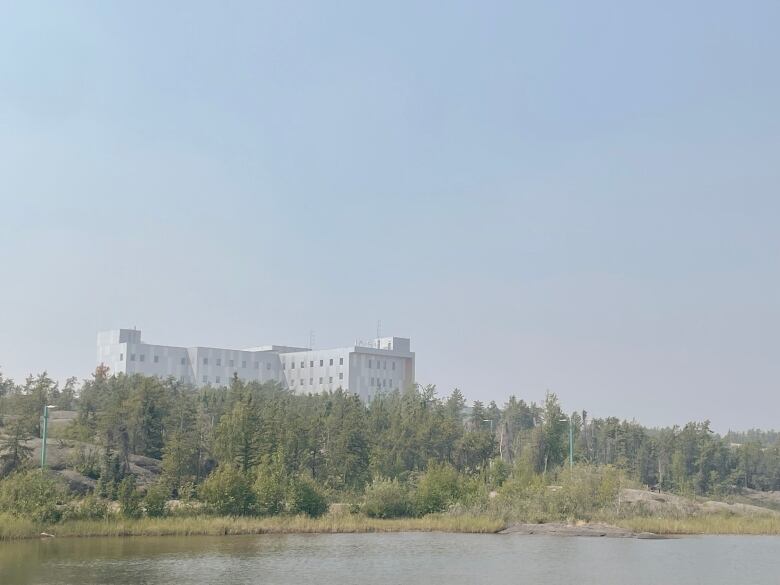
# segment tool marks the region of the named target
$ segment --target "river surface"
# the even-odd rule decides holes
[[[393,533],[385,534],[297,535],[271,535],[224,537],[162,537],[55,539],[0,543],[0,585],[62,584],[167,585],[322,584],[326,585],[409,584],[439,585],[482,584],[672,585],[676,584],[739,585],[778,585],[780,581],[780,537],[690,537],[667,540],[647,540],[541,536],[422,533]]]

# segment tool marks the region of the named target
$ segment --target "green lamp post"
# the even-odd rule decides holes
[[[57,408],[56,405],[44,405],[43,411],[41,429],[42,438],[41,453],[41,470],[44,471],[46,464],[47,436],[48,428],[49,410]]]

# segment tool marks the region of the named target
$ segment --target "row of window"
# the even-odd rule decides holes
[[[188,361],[186,357],[180,357],[180,365],[186,365]],[[136,354],[132,352],[129,356],[130,361],[136,361]],[[138,358],[140,362],[145,362],[145,354],[139,354]],[[247,360],[242,360],[241,364],[241,368],[247,368]],[[203,365],[208,365],[209,362],[207,357],[203,357],[202,360]],[[221,358],[216,358],[216,366],[221,366],[222,362]],[[260,362],[254,362],[254,369],[260,369]],[[153,357],[154,363],[159,363],[159,356],[155,355]],[[229,360],[228,367],[234,367],[234,360]],[[124,354],[120,352],[119,361],[124,361]],[[266,369],[271,370],[271,362],[266,363]]]
[[[384,361],[381,368],[379,360],[375,360],[377,369],[387,369],[387,361]],[[368,368],[373,370],[374,360],[368,359]],[[202,361],[203,365],[208,365],[210,359],[203,356]],[[180,360],[181,365],[186,365],[187,361],[187,357],[182,357]],[[130,353],[130,361],[136,361],[136,353]],[[145,354],[139,354],[139,362],[145,362]],[[247,368],[247,360],[241,360],[241,368]],[[234,367],[234,359],[228,360],[228,367]],[[221,358],[216,358],[216,366],[221,366],[222,362]],[[159,363],[159,356],[155,355],[153,358],[154,363]],[[266,369],[271,371],[271,362],[266,362]],[[396,362],[391,362],[391,370],[396,370]],[[260,362],[254,362],[255,369],[260,369]],[[291,369],[296,369],[296,364],[293,360],[291,363]],[[309,367],[314,367],[314,360],[309,360]],[[305,368],[305,361],[300,361],[300,368]],[[329,363],[330,367],[334,365],[334,359],[330,358]],[[318,363],[321,368],[324,364],[324,360],[320,359]],[[120,353],[119,361],[124,361],[124,354]],[[339,360],[339,365],[343,365],[344,361],[343,356]],[[282,362],[282,369],[286,369],[286,363]],[[374,385],[374,378],[371,378],[372,382],[371,385]]]
[[[314,377],[309,378],[309,385],[314,385]],[[299,381],[299,385],[305,385],[305,381],[302,377]],[[344,378],[343,373],[338,373],[338,379],[341,380]],[[333,383],[334,378],[331,375],[328,379],[328,383]],[[324,377],[319,377],[319,384],[324,384]],[[296,382],[293,378],[290,383],[292,387]]]
[[[232,368],[235,367],[235,361],[231,358],[228,362],[228,367]],[[222,358],[216,358],[215,362],[217,367],[222,366]],[[203,365],[209,365],[209,357],[203,357],[202,360]],[[243,369],[247,368],[247,361],[242,359],[241,364],[241,368]],[[254,369],[260,369],[260,362],[254,362]],[[271,369],[271,363],[267,361],[266,365],[266,369],[269,370]],[[184,361],[181,362],[184,363]]]
[[[373,369],[374,362],[376,365],[376,369],[382,369],[387,370],[387,362],[385,359],[382,363],[380,367],[380,360],[376,360],[368,359],[368,368]],[[396,370],[396,363],[391,361],[391,370]]]
[[[344,365],[344,357],[340,357],[338,365]],[[315,363],[315,360],[309,360],[309,367],[314,367]],[[296,369],[296,362],[292,360],[291,365],[291,369]],[[299,361],[301,369],[305,368],[305,361]],[[329,358],[329,365],[332,366],[334,365],[334,358]],[[319,363],[320,367],[324,366],[324,360],[320,358]],[[281,368],[286,369],[286,364],[284,361]]]
[[[372,377],[370,380],[370,385],[380,387],[392,387],[392,380],[385,379],[381,379]]]

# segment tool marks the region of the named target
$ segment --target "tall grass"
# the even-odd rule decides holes
[[[373,519],[362,515],[346,514],[331,514],[318,518],[304,516],[280,516],[264,518],[203,516],[129,519],[113,518],[102,520],[72,520],[49,526],[40,525],[9,517],[0,517],[0,539],[36,538],[43,531],[59,537],[82,536],[155,536],[226,535],[280,533],[354,533],[428,531],[483,533],[495,533],[505,526],[500,520],[494,518],[439,515],[431,515],[421,518],[393,519]]]
[[[34,536],[38,536],[42,530],[41,526],[30,520],[6,514],[0,513],[0,540],[5,540],[27,538]]]

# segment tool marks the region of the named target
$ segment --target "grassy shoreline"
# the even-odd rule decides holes
[[[613,524],[636,532],[649,532],[661,535],[757,535],[780,536],[780,517],[774,516],[742,516],[723,514],[709,514],[704,515],[676,518],[653,516],[654,517],[642,516],[630,517],[617,520]]]
[[[37,538],[44,532],[59,537],[135,536],[171,536],[328,533],[420,532],[495,533],[504,528],[506,523],[489,517],[432,515],[421,518],[387,519],[374,519],[359,515],[340,514],[335,516],[330,514],[319,518],[311,518],[304,516],[280,516],[263,518],[207,516],[130,519],[114,518],[103,520],[72,520],[52,525],[38,524],[22,519],[0,515],[0,541],[7,540]]]
[[[55,524],[40,524],[10,516],[0,515],[0,541],[40,538],[43,533],[66,538],[81,537],[173,536],[332,533],[428,532],[477,533],[497,533],[512,523],[489,516],[453,515],[430,515],[422,518],[376,519],[361,515],[329,514],[319,518],[312,518],[304,516],[248,517],[205,516],[128,519],[114,517],[103,520],[73,520]],[[751,517],[719,515],[676,518],[639,516],[609,520],[610,524],[636,532],[650,532],[661,535],[780,535],[780,517]]]

